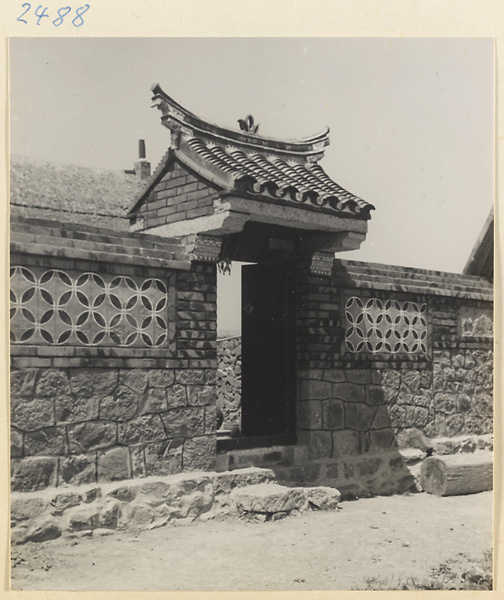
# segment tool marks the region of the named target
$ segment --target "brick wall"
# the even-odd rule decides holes
[[[213,468],[215,463],[216,383],[216,265],[192,263],[176,256],[171,245],[164,255],[149,250],[150,237],[123,235],[132,245],[117,253],[117,233],[32,222],[14,225],[12,264],[16,277],[13,328],[19,335],[11,346],[11,427],[12,489],[25,491],[61,484],[111,480]],[[153,331],[151,313],[161,320],[156,327],[167,330],[159,345],[149,345],[157,336],[141,336],[142,332]],[[168,302],[147,293],[153,280],[163,282]],[[24,237],[27,229],[46,242],[35,255],[28,252],[34,245]],[[81,342],[100,331],[116,331],[116,337],[102,338],[96,344]],[[138,335],[129,347],[124,342],[133,326],[126,321],[125,315],[137,323]],[[85,244],[88,261],[77,258]],[[36,335],[27,328],[31,320],[35,321]],[[75,336],[76,330],[86,331],[87,337]],[[24,274],[16,272],[16,266],[25,268]],[[58,258],[51,253],[59,244]],[[89,319],[96,319],[92,328]]]
[[[136,217],[143,217],[145,221],[143,228],[146,229],[180,221],[213,214],[213,199],[217,193],[184,168],[174,161],[170,166],[168,171],[154,187],[146,200],[139,208]]]

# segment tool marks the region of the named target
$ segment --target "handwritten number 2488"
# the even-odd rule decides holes
[[[90,6],[89,4],[84,4],[86,5],[76,8],[76,15],[71,21],[74,27],[81,27],[84,23],[83,15],[89,10]],[[72,9],[69,5],[58,9],[57,14],[59,15],[51,22],[56,28],[63,24],[64,19],[71,11]],[[42,18],[51,18],[47,11],[47,7],[43,8],[40,4],[35,10],[35,15],[37,18],[37,25],[40,25]],[[30,3],[23,3],[22,6],[25,10],[16,20],[27,24],[27,20],[23,18],[30,10],[32,6]]]

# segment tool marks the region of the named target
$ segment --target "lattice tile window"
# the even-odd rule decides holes
[[[362,298],[354,296],[347,299],[345,310],[345,319],[346,323],[345,340],[346,349],[351,353],[427,354],[427,304],[409,301],[383,300],[376,298]]]
[[[10,291],[11,309],[11,340],[12,344],[115,347],[163,347],[167,341],[168,290],[164,281],[154,278],[136,278],[120,275],[105,275],[89,272],[75,272],[52,269],[31,268],[16,266],[10,270],[11,287]]]

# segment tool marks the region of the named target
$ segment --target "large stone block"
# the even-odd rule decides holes
[[[440,365],[449,366],[451,365],[451,355],[449,350],[434,350],[433,352],[433,356],[434,362]]]
[[[118,443],[128,445],[135,444],[143,444],[158,441],[166,440],[166,435],[160,415],[156,414],[151,414],[138,417],[126,423],[119,423]]]
[[[323,429],[336,430],[343,429],[345,425],[344,404],[342,401],[334,399],[328,399],[323,402]]]
[[[390,409],[390,421],[392,426],[397,427],[407,427],[408,425],[406,418],[406,407],[401,405],[393,405]]]
[[[81,454],[90,451],[110,447],[116,443],[117,435],[117,425],[113,422],[91,421],[87,422],[68,426],[68,430],[69,448],[71,453],[77,453]]]
[[[98,481],[113,481],[131,478],[131,470],[129,453],[127,448],[123,447],[114,447],[98,453]]]
[[[119,526],[127,528],[130,530],[137,531],[145,529],[154,521],[155,517],[154,509],[147,505],[138,503],[131,503],[129,504],[125,504],[122,508],[122,513],[119,522]]]
[[[322,402],[317,400],[314,401],[305,401],[297,403],[297,426],[301,429],[322,429]]]
[[[435,426],[435,436],[445,436],[446,434],[446,417],[444,414],[440,413],[436,413],[434,422]]]
[[[247,512],[262,513],[266,513],[289,512],[293,510],[304,510],[307,505],[307,492],[302,488],[295,488],[287,487],[272,483],[263,483],[252,486],[234,489],[231,493],[231,498],[239,510]]]
[[[365,458],[356,464],[357,471],[360,478],[368,478],[376,476],[382,464],[382,459],[378,458],[370,458]]]
[[[457,398],[457,410],[460,414],[462,412],[467,412],[471,410],[472,406],[471,402],[471,398],[468,395],[464,394],[459,394]]]
[[[301,380],[299,383],[299,396],[301,400],[317,400],[330,398],[332,391],[332,383],[327,381],[319,381],[309,379],[311,380]]]
[[[92,530],[98,527],[99,521],[99,516],[98,507],[95,503],[88,505],[84,505],[76,507],[68,511],[68,526],[71,531],[75,531]]]
[[[493,423],[491,419],[484,419],[477,415],[471,414],[466,414],[465,419],[465,429],[468,433],[481,435],[492,431],[492,427]]]
[[[61,514],[72,507],[77,506],[81,503],[82,499],[79,493],[73,492],[66,492],[64,491],[53,496],[51,500],[51,511],[53,515]]]
[[[10,457],[21,457],[23,454],[23,433],[11,426],[10,435]]]
[[[332,391],[332,397],[337,398],[346,402],[359,403],[365,403],[365,387],[366,386],[352,383],[337,383],[333,384]]]
[[[191,408],[178,408],[170,410],[162,414],[162,418],[166,432],[166,436],[170,438],[191,437],[203,435],[205,427],[204,416],[204,407],[193,407]]]
[[[402,375],[402,379],[403,383],[409,388],[411,392],[415,393],[419,388],[421,384],[422,377],[420,371],[414,370],[405,370]]]
[[[457,410],[457,398],[455,394],[441,393],[436,393],[434,399],[436,412],[441,412],[445,414],[454,414]]]
[[[308,500],[313,508],[321,510],[329,510],[336,509],[341,498],[340,492],[334,488],[322,486],[308,488],[306,489]]]
[[[426,436],[422,430],[414,427],[410,427],[397,433],[396,438],[398,447],[402,449],[413,448],[421,450],[425,452],[431,448],[432,448],[432,442],[429,437]]]
[[[215,469],[216,455],[216,441],[215,436],[203,436],[185,440],[183,452],[183,467],[184,471],[211,470]]]
[[[160,476],[171,475],[182,472],[183,439],[172,440],[160,443],[146,445],[144,449],[145,455],[145,461],[146,475],[149,476],[155,475]]]
[[[433,397],[431,391],[424,390],[420,390],[412,395],[411,400],[412,404],[417,406],[430,407],[432,402]]]
[[[376,407],[369,406],[365,404],[361,404],[347,403],[345,407],[345,424],[347,428],[362,431],[368,431],[370,428],[376,413]]]
[[[188,403],[190,406],[215,405],[217,400],[217,391],[216,386],[206,386],[192,385],[187,387],[187,391]]]
[[[70,384],[73,393],[77,395],[91,397],[95,396],[99,397],[111,395],[117,385],[118,378],[118,374],[116,370],[89,369],[70,369]]]
[[[377,410],[370,429],[381,429],[389,426],[390,422],[389,409],[386,405],[377,406]]]
[[[11,499],[11,520],[16,522],[28,520],[36,518],[47,510],[49,506],[49,502],[45,498],[37,497],[33,497],[13,496]]]
[[[241,487],[274,481],[275,479],[275,474],[271,469],[251,467],[232,471],[225,471],[216,474],[213,478],[215,495],[227,495],[236,487]]]
[[[96,454],[90,454],[88,455],[79,455],[71,456],[60,459],[59,468],[59,480],[64,483],[69,484],[79,485],[96,482]]]
[[[185,385],[176,384],[167,390],[167,400],[168,408],[173,408],[182,407],[187,405],[187,389]]]
[[[204,434],[214,434],[216,430],[217,420],[217,406],[205,406],[204,411]]]
[[[57,423],[73,423],[97,419],[99,415],[99,404],[98,397],[88,397],[69,395],[60,395],[55,398],[55,411]]]
[[[310,431],[308,439],[308,453],[310,459],[326,458],[330,458],[332,453],[332,432],[328,431]]]
[[[153,369],[148,371],[148,383],[149,387],[160,388],[167,388],[171,386],[174,382],[175,374],[173,370],[165,369]]]
[[[428,370],[423,370],[421,373],[421,382],[420,387],[423,389],[430,389],[432,388],[433,380],[433,376],[432,371]]]
[[[26,541],[38,542],[42,542],[58,538],[61,536],[62,532],[61,526],[58,519],[50,516],[46,516],[37,521],[28,531],[26,537]]]
[[[41,372],[36,386],[35,393],[38,396],[53,396],[70,393],[70,386],[68,376],[65,370],[48,369]]]
[[[477,391],[474,395],[472,403],[473,408],[476,413],[482,417],[492,417],[493,413],[493,396],[491,392]]]
[[[349,382],[360,384],[365,384],[371,382],[371,374],[370,370],[364,369],[348,369],[346,372],[346,377]]]
[[[397,370],[389,369],[384,369],[382,372],[382,380],[381,384],[385,392],[387,403],[392,402],[396,398],[401,385],[401,371]]]
[[[34,369],[28,370],[12,370],[10,376],[10,389],[11,395],[22,396],[29,396],[33,394],[37,374],[38,370]]]
[[[413,404],[413,396],[414,396],[410,390],[407,387],[403,386],[399,389],[399,393],[397,395],[396,402],[398,405]]]
[[[148,371],[141,369],[133,369],[129,370],[119,370],[119,383],[132,389],[138,395],[144,392],[147,387],[148,379]]]
[[[122,513],[122,508],[123,504],[116,499],[108,497],[105,502],[98,515],[98,526],[101,528],[112,529],[116,528],[119,520]]]
[[[20,491],[24,492],[41,490],[47,487],[56,485],[57,477],[58,458],[54,457],[31,457],[33,458],[15,459],[11,462],[11,487],[12,491]]]
[[[429,412],[427,408],[416,406],[407,406],[405,419],[408,426],[415,427],[423,427],[428,423],[429,419]]]
[[[49,397],[37,397],[32,399],[19,397],[13,399],[11,410],[11,421],[12,425],[17,426],[20,430],[27,431],[33,431],[44,427],[55,425],[54,410],[54,400]]]
[[[359,454],[360,450],[360,439],[358,431],[346,430],[342,430],[333,432],[333,457],[340,457]]]
[[[381,405],[385,403],[385,394],[382,387],[377,385],[368,385],[366,388],[366,403],[372,405]]]
[[[446,427],[445,431],[447,436],[454,436],[458,435],[462,433],[464,428],[464,416],[460,414],[453,414],[455,415],[450,415],[446,417]]]
[[[100,418],[121,421],[126,421],[137,415],[139,406],[139,394],[126,386],[120,385],[117,389],[115,396],[109,396],[103,397],[100,403]]]
[[[176,370],[175,375],[175,380],[177,383],[194,385],[195,384],[203,384],[205,377],[205,371],[202,369],[185,369],[183,370]]]
[[[65,453],[66,449],[66,437],[64,427],[51,427],[41,429],[34,432],[26,432],[24,439],[24,451],[25,455],[61,455]]]
[[[371,446],[370,450],[375,451],[388,450],[395,446],[395,439],[394,430],[390,429],[373,430],[369,432],[369,435]]]
[[[129,448],[131,464],[133,478],[146,477],[146,472],[145,463],[144,450],[143,446],[134,446]]]
[[[322,379],[330,382],[337,383],[346,382],[345,370],[341,369],[328,369],[324,370]]]
[[[168,407],[167,400],[167,394],[165,388],[149,388],[140,403],[140,415],[148,413],[158,413],[166,411]]]

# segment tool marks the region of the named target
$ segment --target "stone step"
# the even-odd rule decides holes
[[[289,487],[280,485],[276,483],[264,483],[235,489],[231,492],[231,499],[241,513],[257,513],[268,516],[272,516],[281,513],[285,516],[289,514],[298,514],[311,508],[316,509],[328,510],[337,508],[341,495],[337,489],[333,488],[320,486],[316,487]]]

